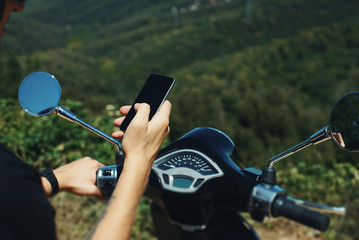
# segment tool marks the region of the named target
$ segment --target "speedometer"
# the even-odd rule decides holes
[[[165,170],[177,168],[189,168],[203,175],[210,175],[218,173],[218,171],[205,159],[201,156],[192,152],[183,152],[185,153],[177,154],[171,158],[168,159],[159,165],[158,168]]]
[[[212,178],[223,176],[223,173],[216,163],[204,154],[198,151],[190,149],[176,151],[161,157],[154,162],[153,169],[157,174],[161,180],[162,186],[168,190],[178,192],[194,192],[205,182]]]

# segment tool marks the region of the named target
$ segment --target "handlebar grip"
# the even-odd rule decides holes
[[[281,196],[276,199],[273,204],[272,209],[272,215],[275,217],[282,216],[292,220],[313,228],[323,232],[327,230],[329,226],[330,221],[329,217],[320,213],[313,211],[301,206],[296,205],[295,203],[284,196]]]

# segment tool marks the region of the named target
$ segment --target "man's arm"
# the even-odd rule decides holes
[[[150,109],[149,105],[145,104],[140,104],[136,106],[137,113],[127,129],[125,134],[117,132],[112,135],[115,137],[123,137],[122,145],[125,156],[124,167],[115,189],[108,204],[89,237],[89,239],[129,239],[131,235],[132,227],[135,218],[138,205],[141,197],[146,187],[154,159],[164,139],[169,132],[169,118],[171,110],[171,104],[166,100],[161,108],[152,119],[149,123],[148,120]],[[115,120],[115,125],[121,125],[123,118]]]

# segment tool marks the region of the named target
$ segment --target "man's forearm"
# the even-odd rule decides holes
[[[133,224],[136,214],[138,205],[148,181],[149,170],[138,168],[137,171],[123,171],[120,177],[116,187],[109,201],[107,206],[90,234],[89,239],[130,239]],[[126,161],[130,161],[130,159],[126,159]]]

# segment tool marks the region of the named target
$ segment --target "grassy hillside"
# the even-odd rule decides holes
[[[251,22],[247,20],[245,1],[217,1],[217,4],[209,4],[209,1],[201,1],[197,8],[193,7],[194,1],[106,1],[101,3],[90,1],[74,3],[66,0],[51,2],[40,0],[35,0],[28,3],[28,11],[14,16],[9,26],[11,30],[4,40],[5,53],[28,53],[42,61],[41,69],[52,72],[61,80],[63,88],[73,88],[74,81],[79,93],[77,98],[83,100],[82,92],[91,93],[93,90],[95,94],[87,94],[86,98],[92,98],[91,95],[99,96],[97,89],[100,81],[102,92],[103,102],[127,102],[134,98],[138,88],[150,73],[157,72],[169,75],[198,62],[219,58],[223,59],[236,52],[240,52],[250,47],[266,45],[274,40],[290,38],[305,30],[330,26],[335,23],[355,21],[358,4],[354,1],[346,1],[346,5],[336,1],[292,1],[288,3],[284,1],[253,1]],[[78,70],[84,68],[88,71]]]

